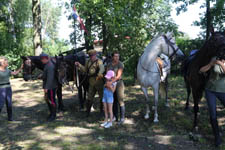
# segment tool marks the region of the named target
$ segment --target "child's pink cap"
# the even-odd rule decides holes
[[[105,78],[110,79],[115,76],[115,75],[114,71],[110,70],[106,72],[108,73],[105,75]]]

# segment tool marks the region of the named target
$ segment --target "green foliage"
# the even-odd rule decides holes
[[[190,39],[187,37],[177,37],[176,40],[176,42],[178,46],[187,56],[189,55],[191,50],[198,49],[199,49],[203,46],[204,40],[198,38],[196,39]]]
[[[70,4],[65,5],[69,10],[75,4],[80,15],[84,20],[86,27],[90,34],[84,37],[88,39],[91,45],[94,39],[103,39],[103,45],[107,45],[104,53],[111,52],[117,50],[121,53],[121,59],[126,62],[126,71],[130,73],[134,73],[136,65],[137,60],[147,44],[152,38],[158,34],[163,32],[172,31],[176,34],[178,34],[177,25],[173,21],[170,16],[171,6],[168,0],[115,0],[111,1],[101,0],[72,0]],[[76,35],[79,39],[83,34]],[[74,39],[74,34],[72,34],[71,39]],[[68,19],[72,19],[71,17]],[[74,42],[73,40],[70,42]]]

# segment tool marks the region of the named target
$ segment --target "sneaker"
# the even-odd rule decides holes
[[[116,121],[116,117],[113,117],[112,123],[113,122],[115,122]]]
[[[107,123],[104,127],[107,128],[113,127],[112,126],[112,122]]]
[[[109,122],[105,122],[99,125],[102,127],[105,127],[108,123]]]

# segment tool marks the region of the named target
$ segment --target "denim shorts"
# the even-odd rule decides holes
[[[113,92],[109,90],[106,88],[104,88],[104,90],[102,102],[107,103],[113,103],[113,99],[114,101],[113,96]]]

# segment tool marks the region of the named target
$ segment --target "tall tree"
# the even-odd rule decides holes
[[[41,12],[41,5],[40,0],[32,0],[32,6],[33,22],[33,36],[34,52],[35,56],[40,55],[42,52],[42,33],[41,35],[42,29]]]

